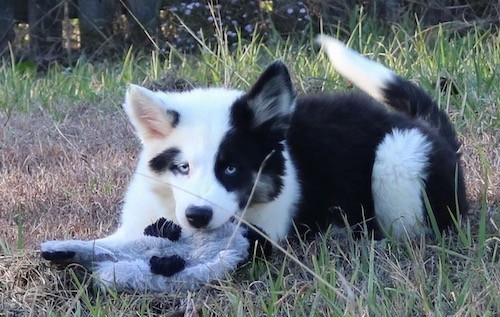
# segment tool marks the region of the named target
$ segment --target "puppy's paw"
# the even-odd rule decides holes
[[[250,244],[249,247],[249,254],[251,258],[255,254],[258,256],[262,256],[266,257],[272,255],[272,245],[265,236],[258,232],[247,226],[242,224],[242,226],[245,230],[243,234],[245,238],[247,238]],[[261,228],[255,226],[260,232],[265,233]]]
[[[166,238],[172,241],[178,241],[181,236],[182,231],[181,227],[171,221],[169,221],[164,218],[160,218],[159,220],[145,228],[144,235],[152,236],[157,237]]]
[[[185,269],[186,265],[186,261],[177,255],[162,257],[153,256],[150,260],[150,264],[151,272],[155,274],[163,275],[164,276],[169,277]]]

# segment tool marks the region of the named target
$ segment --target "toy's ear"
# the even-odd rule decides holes
[[[125,102],[123,106],[131,122],[134,126],[141,140],[145,142],[157,139],[168,137],[179,121],[179,114],[176,110],[169,109],[159,94],[137,85],[129,84],[127,88]]]

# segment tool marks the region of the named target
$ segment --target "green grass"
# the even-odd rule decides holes
[[[60,117],[61,106],[84,102],[102,105],[115,110],[119,109],[126,84],[131,82],[140,83],[160,80],[165,73],[172,73],[198,85],[223,85],[247,89],[261,71],[274,59],[282,59],[290,66],[299,91],[309,91],[315,84],[327,90],[346,88],[345,84],[329,67],[324,55],[320,54],[311,38],[297,43],[281,41],[269,45],[256,40],[246,45],[239,45],[235,50],[229,50],[222,40],[217,47],[211,48],[204,46],[200,56],[185,56],[174,50],[167,54],[134,54],[132,48],[121,61],[88,62],[83,57],[71,69],[54,65],[45,73],[37,73],[30,63],[2,63],[0,69],[0,80],[3,88],[0,92],[0,109],[7,111],[31,111],[38,108],[44,109]],[[460,119],[466,118],[473,123],[486,123],[495,127],[499,126],[500,111],[496,105],[500,99],[499,88],[495,84],[498,77],[499,46],[498,35],[488,30],[474,30],[464,35],[451,34],[443,26],[410,32],[402,27],[395,26],[386,34],[373,33],[373,29],[357,25],[349,37],[343,37],[355,49],[382,62],[403,76],[414,80],[438,97],[438,102],[442,107],[459,109]],[[440,76],[446,76],[455,84],[460,93],[456,96],[436,93]]]
[[[74,269],[51,273],[35,258],[20,270],[28,275],[26,285],[34,281],[43,280],[32,299],[19,304],[25,315],[103,316],[108,315],[158,315],[191,304],[206,316],[344,316],[451,316],[494,316],[500,310],[499,227],[498,209],[488,197],[498,197],[498,184],[488,182],[499,177],[483,145],[478,143],[474,146],[480,154],[479,165],[475,167],[481,174],[483,186],[474,197],[475,201],[471,219],[457,223],[457,233],[413,241],[375,241],[365,238],[359,240],[333,233],[309,242],[292,242],[268,261],[256,261],[240,269],[234,277],[214,287],[190,294],[117,294],[110,291],[105,295],[93,291],[89,277],[82,278]],[[135,53],[132,49],[119,61],[88,62],[82,57],[70,70],[54,64],[46,73],[38,73],[31,64],[4,62],[0,67],[0,111],[5,119],[18,114],[46,113],[60,122],[75,105],[90,105],[108,113],[119,112],[127,83],[170,85],[162,79],[165,74],[172,74],[198,86],[221,85],[247,89],[265,67],[275,59],[282,59],[290,68],[297,90],[301,93],[322,90],[346,90],[350,85],[333,72],[324,55],[318,52],[312,37],[293,42],[280,40],[270,44],[257,40],[230,51],[222,39],[215,47],[203,46],[199,55],[186,56],[174,50],[165,55],[154,52],[150,55]],[[339,29],[327,33],[339,35],[355,49],[387,65],[403,76],[415,81],[428,90],[449,113],[460,134],[475,140],[480,133],[492,134],[491,142],[499,142],[500,118],[500,89],[498,84],[500,57],[498,35],[488,30],[471,29],[468,33],[458,35],[448,31],[446,26],[423,29],[417,25],[411,28],[396,25],[379,32],[373,25],[353,22],[348,31]],[[107,178],[88,184],[88,190],[109,195],[114,180]],[[18,248],[24,248],[26,214],[33,211],[22,210],[18,222]],[[456,86],[458,93],[440,92],[438,84],[441,76],[447,77]],[[0,238],[0,255],[15,255],[14,248]],[[0,292],[11,290],[11,285],[0,283]],[[103,181],[103,190],[98,186]]]

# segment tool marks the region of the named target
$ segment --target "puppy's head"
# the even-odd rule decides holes
[[[295,96],[287,69],[280,61],[267,68],[252,88],[246,93],[242,91],[218,88],[200,89],[178,93],[156,92],[131,84],[127,90],[124,108],[143,144],[142,160],[139,164],[147,165],[140,169],[159,186],[170,186],[173,192],[175,203],[175,219],[184,229],[193,230],[218,227],[226,222],[235,214],[241,213],[245,207],[274,200],[280,193],[285,172],[284,141],[291,114],[295,104]],[[155,191],[158,196],[162,191]]]

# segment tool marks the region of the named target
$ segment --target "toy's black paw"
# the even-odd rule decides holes
[[[145,228],[144,235],[159,237],[166,238],[172,241],[176,241],[180,239],[182,228],[171,221],[169,221],[164,218],[160,218],[159,220]]]
[[[250,241],[249,252],[251,258],[254,254],[254,249],[257,256],[264,256],[266,257],[272,255],[272,244],[263,235],[249,227],[245,225],[241,225],[245,228],[244,238],[245,237]],[[257,228],[263,233],[266,234],[260,227],[254,226]]]
[[[42,258],[43,258],[50,261],[54,263],[60,264],[68,262],[74,257],[76,253],[73,251],[45,251],[41,253]]]
[[[150,267],[153,274],[159,274],[164,276],[169,277],[181,271],[185,268],[186,264],[185,260],[177,255],[162,257],[153,256],[150,260]]]

